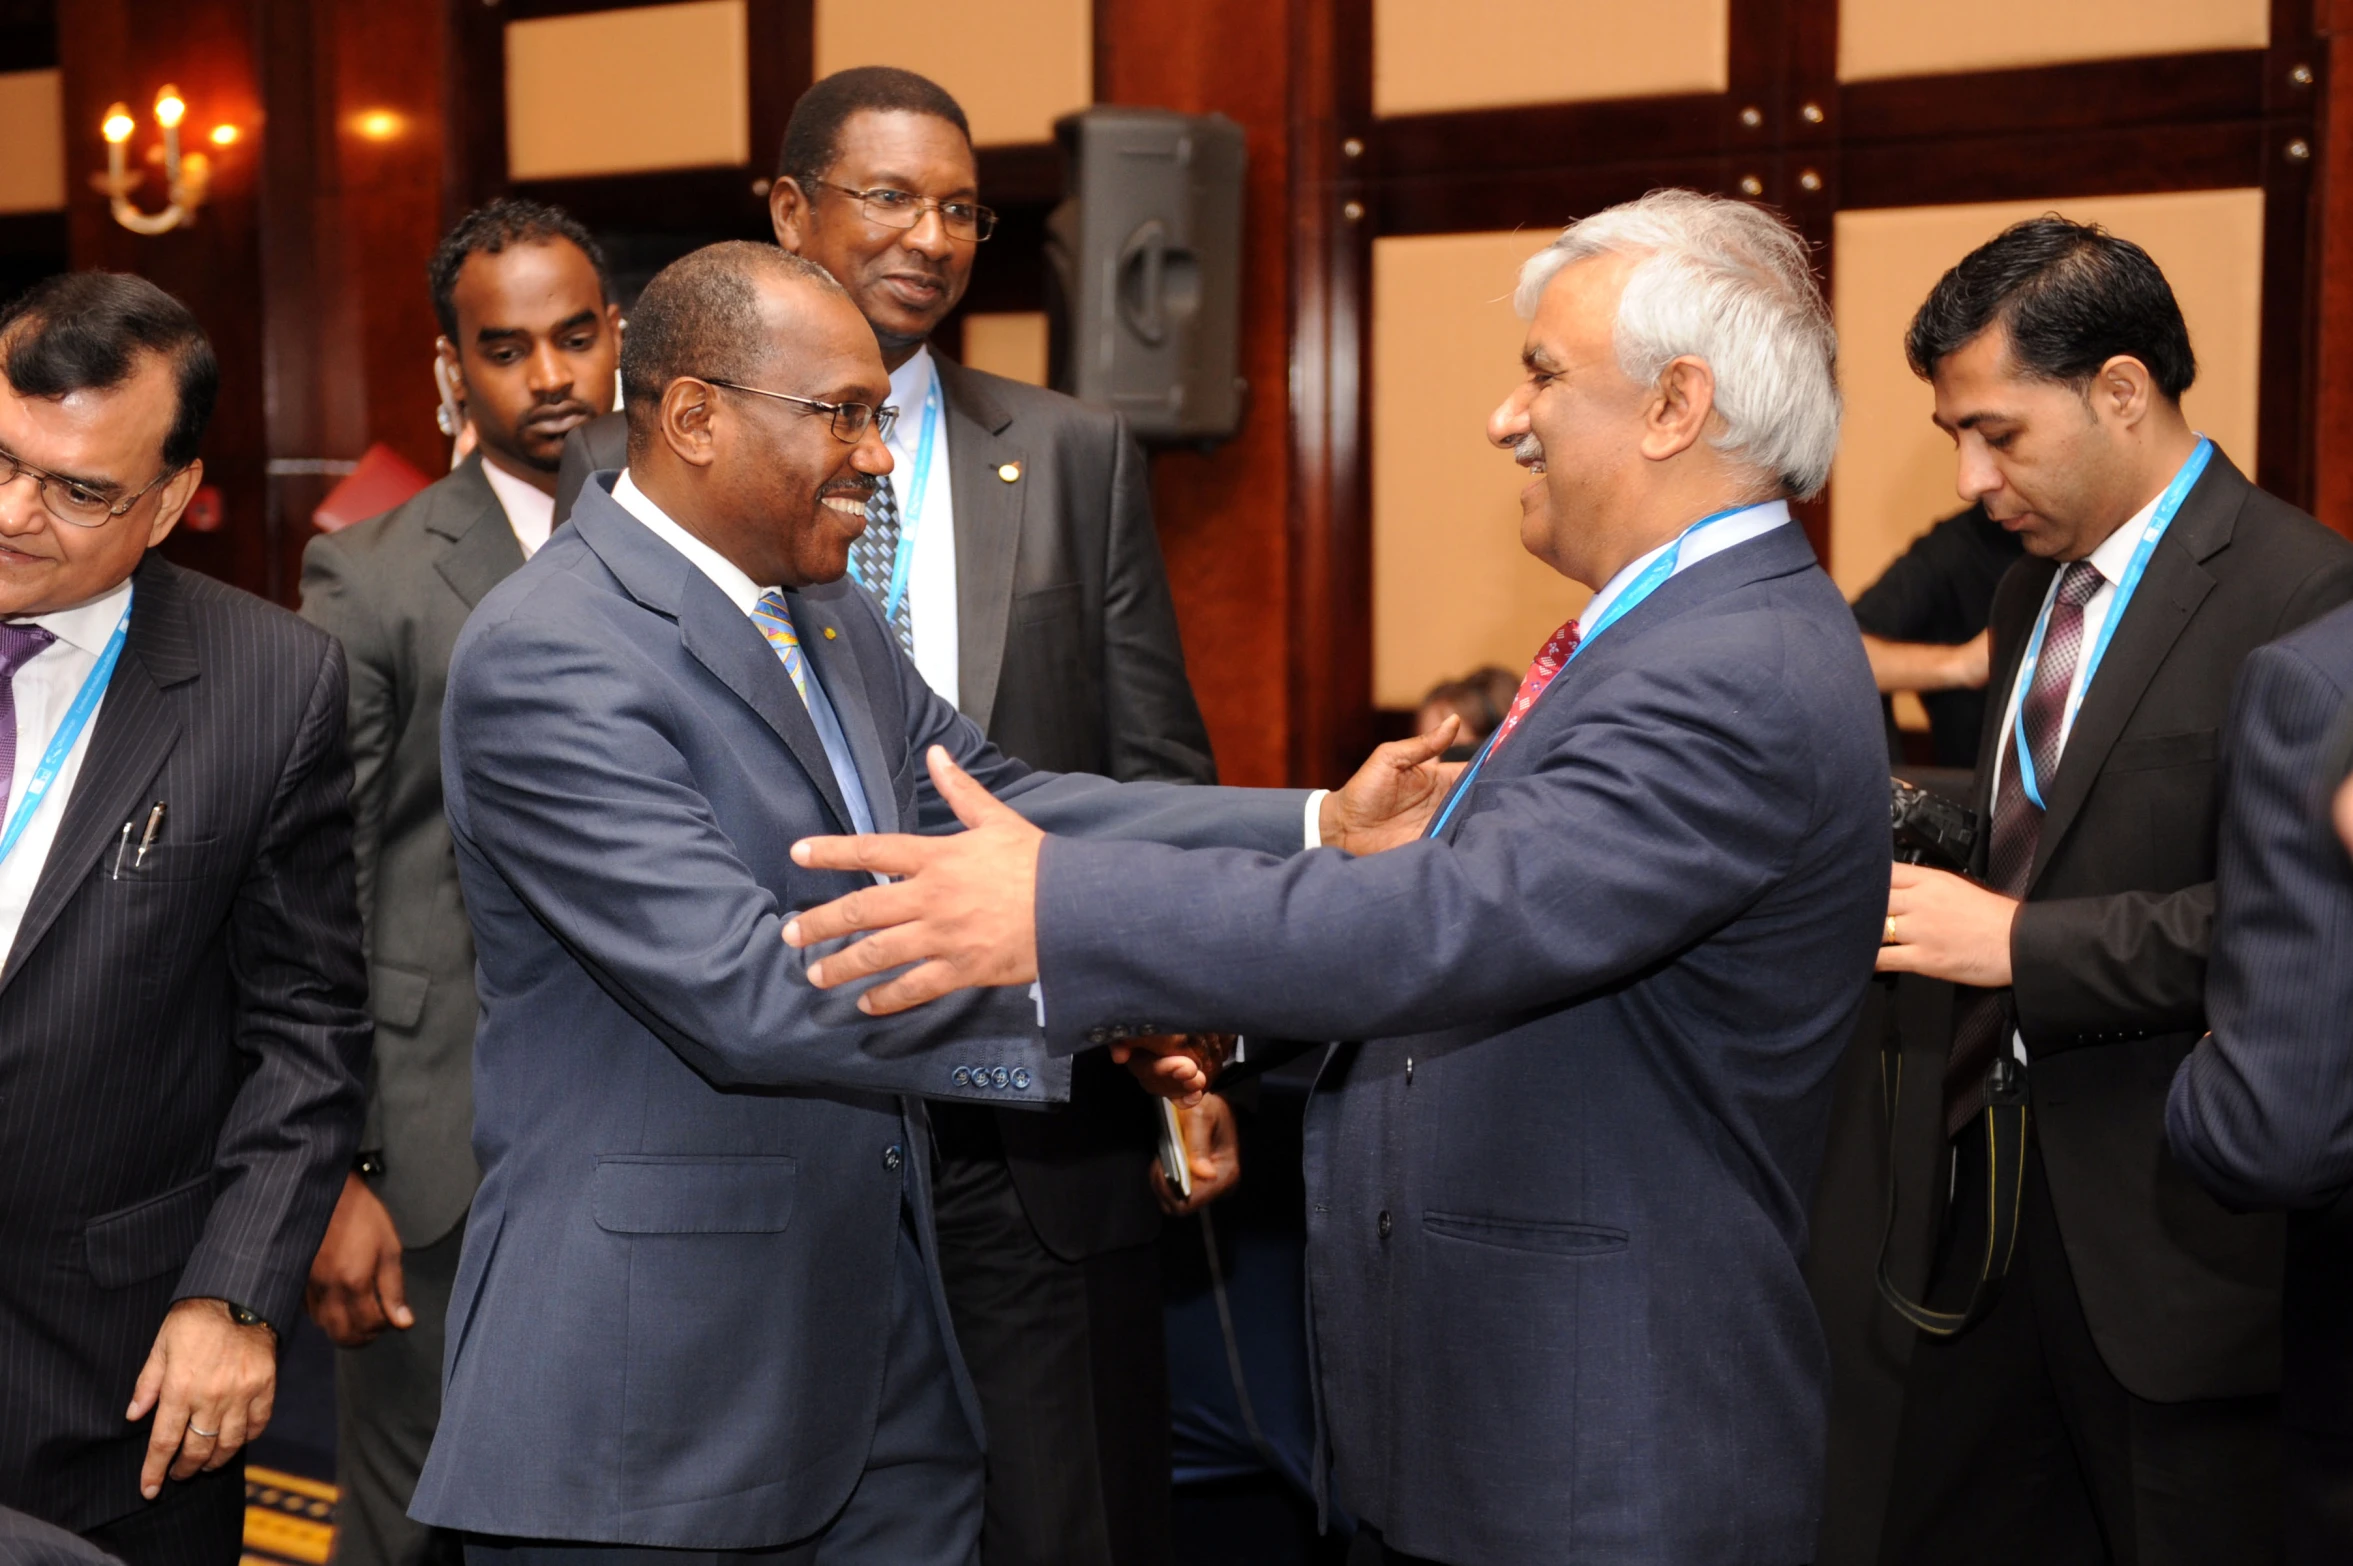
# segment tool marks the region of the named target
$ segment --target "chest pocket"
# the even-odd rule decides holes
[[[2217,736],[2213,728],[2141,736],[2119,741],[2112,749],[2101,772],[2104,789],[2129,799],[2141,817],[2149,889],[2168,890],[2213,878],[2217,807],[2216,768]]]

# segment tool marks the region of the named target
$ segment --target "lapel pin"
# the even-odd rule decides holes
[[[834,628],[826,625],[823,629],[823,636],[829,640],[836,639],[836,632]]]
[[[1022,472],[1021,464],[1017,461],[1004,463],[997,468],[996,472],[1001,481],[1010,484],[1019,480]]]

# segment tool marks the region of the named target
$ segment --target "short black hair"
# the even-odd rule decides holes
[[[846,297],[846,292],[825,268],[769,243],[735,240],[709,245],[688,254],[659,271],[640,294],[623,341],[620,365],[632,450],[650,433],[665,388],[679,377],[692,376],[756,383],[771,351],[760,317],[757,281],[763,277],[781,277],[810,283],[831,294]]]
[[[176,373],[176,412],[160,453],[166,470],[176,471],[196,459],[218,398],[219,364],[205,331],[186,305],[144,278],[125,273],[77,270],[45,278],[0,311],[0,343],[7,382],[19,396],[55,399],[76,392],[117,388],[136,371],[140,354],[153,353],[168,359]]]
[[[1915,374],[1931,379],[1942,361],[1994,325],[2006,328],[2015,364],[2027,375],[2083,389],[2106,361],[2121,354],[2140,360],[2166,398],[2177,402],[2195,380],[2196,362],[2178,303],[2161,270],[2143,249],[2095,224],[2076,223],[2053,213],[2017,223],[1966,256],[1942,277],[1916,314],[1907,333],[1906,352]]]
[[[803,182],[823,176],[841,157],[841,130],[852,116],[863,111],[920,113],[935,116],[952,123],[970,145],[971,133],[967,117],[955,99],[936,83],[914,72],[890,66],[863,66],[837,72],[816,82],[802,94],[791,112],[780,152],[778,175]]]
[[[429,261],[428,273],[434,307],[443,335],[455,342],[458,331],[453,292],[465,261],[474,254],[496,254],[513,245],[567,241],[585,253],[597,275],[601,299],[608,304],[613,296],[606,261],[599,244],[578,220],[558,206],[521,198],[502,196],[465,215],[440,242]]]

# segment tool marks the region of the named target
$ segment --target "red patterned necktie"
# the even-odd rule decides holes
[[[2088,561],[2069,562],[2060,575],[2031,686],[2024,697],[2021,716],[2039,790],[2047,796],[2058,768],[2067,697],[2083,648],[2084,609],[2104,580]],[[2027,793],[2014,731],[2003,748],[1994,801],[1987,884],[2009,898],[2023,897],[2037,849],[2044,811]],[[1947,1135],[1957,1134],[1985,1106],[1985,1077],[2003,1041],[2004,1010],[1999,992],[1981,991],[1971,994],[1958,1019],[1944,1080]]]
[[[1499,749],[1575,651],[1580,639],[1579,621],[1572,618],[1561,626],[1548,638],[1523,678],[1507,714],[1497,731],[1489,752]]]
[[[18,725],[13,679],[14,674],[55,640],[54,634],[36,624],[0,622],[0,825],[5,823],[11,802]]]

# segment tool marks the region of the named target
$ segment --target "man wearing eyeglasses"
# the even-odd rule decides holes
[[[300,1311],[305,1277],[358,1138],[368,1036],[351,855],[344,660],[334,639],[261,600],[175,567],[156,553],[204,479],[199,448],[218,388],[218,362],[191,312],[142,278],[85,271],[47,280],[0,314],[0,1503],[87,1536],[130,1566],[233,1566],[242,1549],[243,1449],[271,1419],[278,1341]]]
[[[769,205],[777,242],[832,272],[875,332],[900,416],[886,443],[895,463],[878,481],[850,561],[853,576],[878,599],[925,680],[1008,754],[1042,769],[1197,783],[1217,781],[1208,738],[1188,680],[1149,503],[1149,471],[1119,418],[1059,394],[961,366],[931,349],[930,335],[963,296],[996,214],[981,204],[967,122],[955,99],[923,76],[870,66],[830,75],[802,96],[790,120]],[[1230,1110],[1212,1096],[1187,1123],[1195,1144],[1194,1196],[1180,1203],[1157,1177],[1153,1107],[1108,1061],[1081,1061],[1068,1108],[1046,1116],[953,1105],[938,1113],[940,1245],[950,1304],[991,1435],[986,1560],[1148,1566],[1168,1555],[1169,1423],[1157,1248],[1161,1211],[1191,1212],[1231,1187],[1239,1168],[1203,1154],[1231,1144]],[[622,467],[623,420],[615,414],[568,440],[558,516],[590,470]]]

